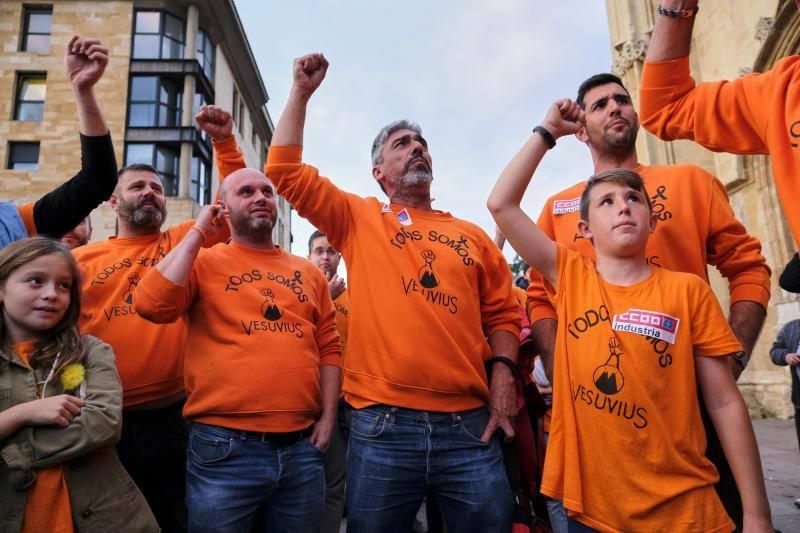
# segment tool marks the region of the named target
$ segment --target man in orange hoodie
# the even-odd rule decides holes
[[[334,318],[335,312],[324,275],[313,264],[274,245],[271,234],[277,217],[275,188],[260,171],[244,168],[230,175],[221,186],[220,199],[224,206],[206,206],[185,238],[144,277],[136,291],[137,311],[148,320],[162,324],[183,320],[188,322],[185,373],[187,396],[184,414],[193,421],[189,440],[187,468],[187,501],[190,531],[195,533],[225,531],[250,531],[261,509],[259,530],[315,532],[319,527],[324,505],[325,486],[323,461],[336,418],[341,379],[341,347]],[[223,213],[231,228],[232,242],[203,250],[203,243],[218,241],[227,233]]]
[[[643,177],[656,215],[659,220],[646,248],[648,262],[651,266],[692,273],[708,281],[707,265],[714,265],[730,283],[730,324],[746,354],[750,353],[762,327],[770,294],[770,271],[762,255],[760,242],[749,234],[732,212],[724,187],[718,179],[694,165],[640,165],[634,143],[640,126],[629,94],[617,76],[603,73],[584,80],[578,91],[577,102],[583,110],[584,123],[575,136],[587,145],[592,157],[595,174],[614,168],[632,170]],[[580,182],[548,199],[539,217],[539,226],[552,239],[586,256],[594,258],[593,244],[578,234],[579,203],[586,182]],[[545,368],[552,369],[552,356],[557,324],[555,310],[548,298],[539,273],[532,273],[532,282],[528,288],[528,308],[533,325],[532,334],[541,348]],[[729,514],[737,524],[741,524],[741,505],[734,480],[713,427],[701,407],[708,437],[707,454],[720,472],[720,480],[716,488]],[[610,318],[605,309],[586,309],[585,316],[566,327],[574,339]],[[653,353],[666,367],[671,355],[666,343],[654,340],[651,344]],[[748,359],[741,357],[729,361],[737,377]],[[558,521],[555,507],[551,505],[552,522],[564,524],[565,520]]]
[[[341,190],[302,160],[303,131],[308,101],[325,76],[328,63],[320,53],[294,60],[294,83],[273,138],[265,171],[281,194],[316,227],[327,234],[330,244],[342,254],[348,268],[351,307],[345,363],[344,397],[355,409],[348,446],[347,499],[348,532],[409,531],[425,494],[435,496],[450,531],[508,531],[511,526],[512,497],[495,432],[500,426],[510,438],[517,407],[512,370],[517,356],[520,316],[511,288],[511,272],[499,249],[478,226],[431,207],[432,159],[418,125],[405,120],[395,122],[381,129],[372,146],[372,175],[389,199],[365,198]],[[216,155],[223,175],[244,165],[234,139],[215,138]],[[486,363],[493,371],[487,380]]]
[[[640,88],[640,109],[643,127],[664,140],[690,139],[713,151],[741,154],[770,154],[777,191],[794,240],[800,244],[800,211],[796,207],[800,191],[800,179],[797,172],[800,167],[800,54],[781,58],[768,72],[748,74],[731,82],[721,81],[696,84],[690,74],[689,53],[694,20],[699,10],[698,0],[662,0],[649,45]],[[800,0],[795,1],[800,11]]]

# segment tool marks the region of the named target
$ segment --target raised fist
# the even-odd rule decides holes
[[[293,85],[292,90],[299,92],[301,96],[310,97],[320,85],[326,74],[329,64],[322,54],[317,53],[315,54],[310,54],[294,60],[293,69]]]
[[[224,140],[233,136],[233,126],[232,115],[228,112],[219,107],[212,105],[202,105],[195,117],[197,123],[201,130],[211,136],[213,140],[218,141]]]
[[[102,76],[108,62],[108,49],[102,46],[99,40],[90,38],[84,38],[74,35],[68,45],[65,57],[65,64],[70,81],[77,90],[90,90]]]
[[[541,125],[545,128],[556,138],[577,133],[583,126],[585,122],[583,109],[575,102],[569,99],[563,99],[555,102],[548,111]]]

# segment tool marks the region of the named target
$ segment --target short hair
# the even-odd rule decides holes
[[[402,119],[390,123],[379,130],[373,142],[371,152],[371,157],[373,166],[377,165],[383,162],[382,153],[388,138],[395,132],[404,129],[410,130],[422,136],[422,128],[416,123],[406,119]],[[387,193],[382,183],[379,182],[382,192]]]
[[[313,245],[313,242],[317,239],[321,237],[325,237],[328,235],[327,234],[318,230],[315,230],[310,237],[308,242],[309,254],[311,253]]]
[[[612,83],[620,85],[630,97],[629,92],[619,77],[610,73],[601,73],[592,76],[581,83],[581,84],[578,90],[576,101],[581,108],[585,108],[585,103],[584,99],[587,92],[596,87]]]
[[[143,163],[135,163],[124,166],[118,170],[118,179],[125,173],[131,171],[147,171],[159,176],[158,170],[153,166],[149,164]]]
[[[622,185],[639,192],[645,196],[649,211],[652,212],[652,202],[646,190],[642,177],[634,171],[617,168],[604,171],[591,177],[587,182],[580,200],[580,216],[581,220],[588,221],[589,211],[589,199],[590,191],[596,186],[601,183],[613,182]]]

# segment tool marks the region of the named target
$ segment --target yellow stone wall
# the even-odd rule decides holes
[[[666,143],[641,130],[637,145],[640,161],[649,164],[694,163],[715,174],[727,186],[734,211],[751,233],[761,240],[764,254],[773,271],[772,296],[764,329],[752,356],[750,365],[738,382],[753,415],[789,416],[793,411],[789,400],[790,380],[788,369],[771,364],[768,352],[780,328],[791,319],[800,318],[800,306],[797,295],[788,294],[778,287],[777,278],[794,249],[775,193],[768,156],[746,157],[712,153],[689,141]],[[691,63],[693,76],[699,81],[733,79],[753,70],[766,46],[774,46],[770,38],[776,32],[785,31],[786,19],[776,16],[790,6],[794,10],[794,0],[749,0],[745,2],[731,2],[727,0],[703,0],[693,35]],[[638,90],[646,48],[655,18],[658,0],[606,0],[614,63],[613,71],[621,77],[638,105]],[[711,268],[712,286],[725,309],[729,304],[727,283]],[[796,11],[788,24],[798,24]],[[795,43],[795,54],[800,43]]]
[[[96,37],[109,49],[110,59],[105,75],[96,88],[96,93],[114,142],[118,162],[122,161],[131,41],[133,4],[129,1],[53,1],[46,3],[53,6],[51,45],[49,53],[19,52],[23,2],[3,0],[0,5],[0,127],[0,198],[22,202],[36,199],[75,174],[80,167],[79,131],[72,89],[66,74],[63,59],[67,43],[74,34]],[[11,121],[17,71],[47,71],[47,89],[43,120],[38,122],[28,121]],[[39,170],[32,172],[6,169],[8,140],[40,140]],[[114,221],[109,207],[105,205],[93,214],[96,240],[114,232]]]

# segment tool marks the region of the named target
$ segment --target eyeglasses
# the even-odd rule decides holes
[[[330,247],[326,249],[320,247],[318,248],[314,248],[311,252],[312,255],[319,256],[325,255],[334,256],[338,255],[339,253]]]

